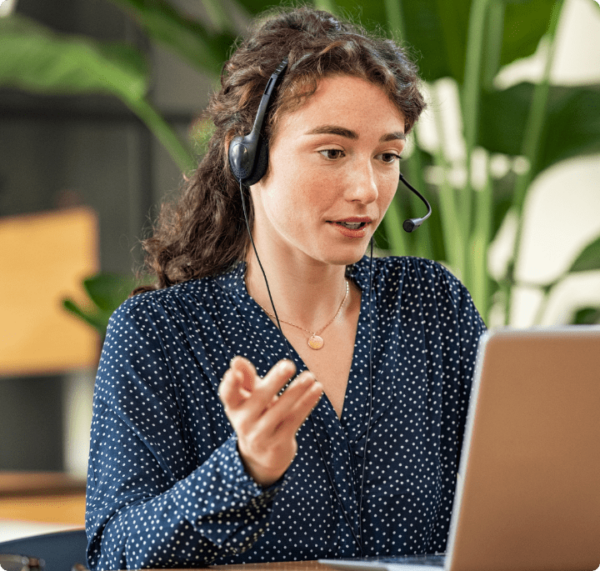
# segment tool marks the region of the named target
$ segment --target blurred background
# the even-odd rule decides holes
[[[128,294],[142,265],[140,239],[147,236],[163,200],[175,197],[183,176],[200,159],[211,128],[200,117],[236,36],[243,35],[252,17],[277,3],[258,0],[0,0],[0,381],[0,541],[33,533],[83,525],[84,493],[94,376],[108,315]],[[435,213],[414,235],[399,230],[405,217],[422,215],[421,206],[400,190],[376,237],[380,254],[425,256],[442,262],[465,282],[489,327],[600,323],[600,7],[595,0],[362,0],[314,0],[318,7],[349,17],[402,43],[420,66],[429,105],[411,138],[401,167],[409,180],[431,200]]]

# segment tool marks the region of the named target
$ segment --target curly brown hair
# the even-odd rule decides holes
[[[280,63],[287,58],[288,66],[272,103],[262,133],[268,140],[276,134],[276,128],[281,115],[296,109],[315,92],[320,79],[333,75],[349,75],[365,79],[380,86],[405,117],[405,131],[409,132],[426,105],[420,92],[416,66],[408,59],[404,51],[393,41],[370,34],[360,27],[324,12],[306,6],[289,10],[280,9],[256,22],[251,32],[225,64],[221,76],[221,90],[212,96],[206,114],[214,123],[215,129],[206,154],[192,177],[186,180],[179,201],[173,205],[163,205],[153,236],[143,242],[148,270],[156,276],[156,285],[136,289],[135,293],[226,272],[237,262],[244,259],[250,242],[245,224],[239,186],[228,165],[227,149],[232,137],[250,133],[263,91],[270,76]],[[250,226],[254,219],[253,205],[248,188],[243,188]]]

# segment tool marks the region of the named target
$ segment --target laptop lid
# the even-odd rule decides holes
[[[550,329],[517,330],[503,329],[486,333],[481,342],[462,455],[445,567],[450,571],[592,571],[600,565],[600,327],[573,326]]]

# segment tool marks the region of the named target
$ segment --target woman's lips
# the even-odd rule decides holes
[[[329,222],[329,224],[343,235],[343,236],[351,238],[361,238],[365,236],[367,232],[368,222],[361,227],[355,230],[348,228],[337,222]]]

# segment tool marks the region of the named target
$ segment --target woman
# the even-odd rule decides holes
[[[161,288],[132,297],[113,315],[97,377],[88,481],[87,527],[90,569],[159,567],[438,552],[445,548],[477,341],[484,327],[465,288],[439,264],[419,259],[362,257],[395,192],[405,138],[424,107],[414,67],[391,41],[376,39],[324,12],[303,8],[273,16],[260,23],[225,65],[221,91],[214,95],[208,111],[217,126],[208,151],[174,211],[163,211],[157,232],[144,244]],[[275,70],[279,68],[261,135],[268,144],[266,173],[248,187],[237,181],[228,165],[229,144],[251,131],[265,86]],[[247,233],[240,190],[244,193],[254,247]]]

